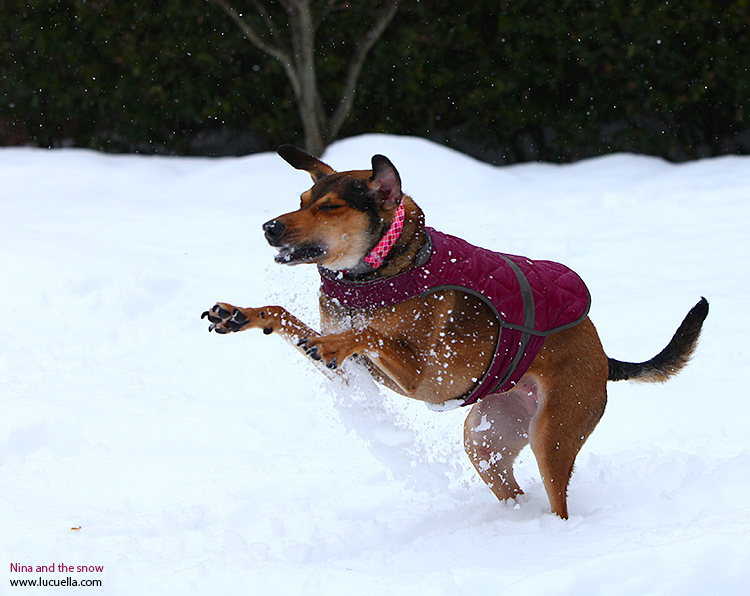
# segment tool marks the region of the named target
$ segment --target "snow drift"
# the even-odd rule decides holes
[[[0,561],[2,594],[49,593],[49,588],[10,587],[10,580],[67,575],[10,572],[11,565],[103,566],[103,572],[66,574],[79,579],[102,579],[102,588],[67,588],[68,594],[478,594],[742,594],[750,580],[750,397],[745,387],[750,213],[750,157],[724,157],[677,165],[644,156],[612,155],[568,165],[528,164],[495,168],[422,140],[371,135],[338,142],[323,156],[335,169],[366,168],[373,153],[386,154],[399,169],[405,189],[425,211],[429,225],[495,250],[564,262],[582,275],[593,295],[592,316],[610,357],[632,360],[648,359],[664,346],[689,308],[704,294],[712,304],[696,358],[682,375],[662,386],[611,384],[608,411],[581,453],[570,485],[570,521],[552,517],[531,452],[522,453],[516,475],[526,493],[518,502],[499,503],[474,473],[460,445],[463,410],[438,414],[375,386],[357,369],[352,383],[330,382],[276,337],[250,332],[223,337],[207,333],[199,314],[218,299],[250,307],[279,302],[314,324],[318,276],[312,268],[276,266],[259,226],[294,207],[310,179],[272,154],[216,159],[113,156],[78,150],[0,149],[0,258],[2,326],[0,337]]]

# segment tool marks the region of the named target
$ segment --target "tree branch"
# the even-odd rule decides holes
[[[369,53],[395,16],[401,0],[384,0],[375,15],[374,23],[357,41],[346,68],[345,79],[341,96],[330,118],[326,114],[320,93],[315,61],[316,52],[315,37],[322,20],[338,9],[350,8],[348,2],[338,6],[338,0],[325,0],[316,5],[320,7],[316,17],[311,5],[311,0],[275,0],[288,16],[289,43],[284,43],[287,36],[281,34],[282,29],[277,29],[267,3],[262,0],[249,0],[270,34],[265,40],[258,30],[259,26],[243,18],[232,5],[232,0],[214,0],[235,23],[251,43],[280,62],[292,86],[305,134],[305,144],[308,151],[314,154],[320,154],[327,144],[336,138],[353,108],[355,94],[361,71]]]
[[[303,0],[279,0],[279,3],[287,13],[290,17],[295,10],[299,10],[301,4],[306,2]]]
[[[265,22],[267,28],[271,35],[273,39],[278,40],[277,31],[272,17],[270,14],[259,0],[250,0],[253,5],[258,13]]]
[[[318,29],[322,22],[328,16],[332,13],[335,7],[337,0],[327,0],[325,7],[321,11],[315,23],[316,30]]]
[[[246,38],[258,48],[275,58],[281,63],[290,81],[296,97],[301,97],[301,83],[293,62],[292,57],[278,46],[267,43],[249,23],[242,18],[232,5],[225,0],[214,0],[240,28]],[[272,30],[272,37],[274,33]]]
[[[326,143],[337,137],[353,106],[357,84],[363,66],[367,56],[374,45],[384,32],[394,17],[400,4],[400,0],[388,0],[379,11],[374,24],[359,41],[355,49],[348,65],[346,81],[344,85],[341,98],[331,118],[326,134]]]

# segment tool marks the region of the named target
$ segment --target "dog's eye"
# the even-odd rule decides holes
[[[326,204],[322,204],[318,206],[318,210],[321,211],[333,211],[339,209],[343,207],[343,205],[339,204],[332,204],[328,203]]]

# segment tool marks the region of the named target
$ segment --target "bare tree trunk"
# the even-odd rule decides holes
[[[317,16],[313,13],[310,0],[277,0],[286,13],[291,34],[291,47],[285,47],[277,34],[278,30],[270,13],[261,0],[250,0],[265,26],[269,39],[262,37],[257,27],[238,13],[229,0],[214,0],[235,22],[249,41],[281,63],[293,89],[304,134],[306,151],[314,155],[320,156],[328,144],[337,138],[353,107],[356,90],[360,74],[369,52],[382,35],[396,14],[401,0],[386,0],[376,15],[373,25],[359,37],[347,68],[343,90],[335,109],[330,116],[325,112],[315,62],[316,47],[315,36],[320,22],[332,13],[336,4],[335,0],[328,0]]]
[[[315,62],[315,28],[309,0],[281,0],[281,4],[288,13],[292,36],[292,46],[296,71],[300,81],[300,91],[296,98],[304,134],[306,151],[314,155],[320,156],[325,149],[326,143],[324,139],[325,129],[325,119],[322,101],[319,91]]]

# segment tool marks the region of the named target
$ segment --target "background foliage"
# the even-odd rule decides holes
[[[360,83],[355,108],[341,136],[377,131],[426,136],[497,163],[537,159],[565,161],[612,151],[637,151],[679,160],[724,153],[750,153],[750,0],[680,0],[558,0],[554,2],[483,0],[462,4],[451,0],[407,0],[371,54]],[[245,40],[238,29],[215,4],[204,0],[138,0],[127,2],[100,0],[0,0],[0,144],[71,145],[107,150],[191,154],[226,154],[271,149],[283,142],[299,142],[300,127],[292,93],[280,66]],[[341,73],[352,42],[345,33],[352,27],[350,11],[344,10],[325,22],[319,36],[319,73],[328,102],[337,101]]]

